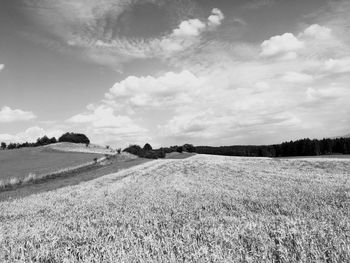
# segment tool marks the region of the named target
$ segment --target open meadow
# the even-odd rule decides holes
[[[197,155],[187,159],[153,161],[87,182],[12,201],[0,202],[0,262],[350,262],[350,159],[287,159],[247,158]]]
[[[28,176],[30,173],[40,175],[55,172],[59,170],[80,165],[87,163],[92,162],[94,158],[99,158],[104,155],[94,153],[72,152],[66,152],[54,150],[48,147],[29,147],[31,148],[26,148],[2,151],[0,151],[0,181],[6,181],[15,178],[22,179]]]

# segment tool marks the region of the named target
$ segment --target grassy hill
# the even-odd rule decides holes
[[[94,158],[98,158],[102,156],[100,153],[70,152],[66,152],[52,149],[51,147],[46,146],[44,147],[34,147],[0,151],[0,180],[6,181],[14,178],[23,179],[31,173],[38,175],[45,174],[53,172],[70,167],[81,165],[85,163],[93,161]]]
[[[188,159],[172,160],[159,160],[80,184],[10,202],[0,202],[0,262],[24,261],[57,262],[340,262],[350,262],[350,204],[349,159],[290,159],[246,158],[197,155]]]

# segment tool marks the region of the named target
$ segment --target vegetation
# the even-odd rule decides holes
[[[165,152],[163,148],[162,148],[155,150],[146,150],[148,149],[152,149],[151,145],[147,144],[144,146],[144,148],[142,148],[138,145],[131,145],[125,149],[124,148],[123,152],[127,152],[131,154],[135,155],[142,158],[152,159],[165,158],[166,153]]]
[[[99,158],[103,155],[92,153],[62,152],[51,150],[51,148],[25,148],[21,149],[8,151],[0,151],[0,181],[7,184],[12,178],[16,178],[22,182],[30,173],[36,174],[39,178],[42,175],[49,174],[64,169],[81,165],[92,161],[95,157]]]
[[[1,146],[0,147],[2,150],[6,150],[6,149],[10,150],[23,148],[43,146],[57,143],[59,141],[60,142],[82,143],[86,144],[86,147],[88,147],[90,143],[90,141],[86,135],[82,134],[69,133],[65,133],[60,137],[58,141],[57,141],[56,137],[48,138],[46,135],[40,138],[38,138],[36,142],[32,143],[27,142],[21,143],[9,143],[8,146],[5,142],[1,142]]]
[[[66,142],[77,143],[90,144],[90,141],[86,135],[82,134],[70,133],[68,132],[64,134],[57,140],[60,142]],[[107,150],[109,148],[108,146]]]
[[[348,172],[350,168],[350,160],[308,159],[299,160],[289,159],[241,158],[197,155],[189,159],[154,161],[82,184],[9,202],[0,203],[1,218],[0,231],[0,262],[198,262],[350,262],[350,223],[349,190]]]
[[[316,156],[321,155],[344,154],[350,154],[350,138],[338,138],[334,139],[328,139],[316,140],[304,139],[296,141],[291,141],[276,145],[262,146],[225,146],[217,147],[203,146],[199,146],[195,147],[196,153],[203,154],[208,154],[232,156],[244,156],[267,157],[275,157],[298,156]]]

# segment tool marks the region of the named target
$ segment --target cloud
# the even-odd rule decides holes
[[[165,55],[166,57],[173,54],[174,52],[178,52],[200,43],[199,38],[201,34],[207,31],[213,30],[222,24],[223,19],[224,21],[224,16],[220,9],[214,8],[211,14],[208,18],[208,22],[203,22],[198,19],[193,19],[182,21],[178,27],[179,28],[174,29],[172,33],[160,39],[155,40],[151,42],[154,50],[161,50],[161,54]],[[155,56],[158,56],[157,52],[153,52]]]
[[[272,37],[268,40],[266,40],[261,44],[262,52],[261,50],[261,55],[265,57],[269,57],[273,56],[282,55],[286,57],[287,58],[295,58],[296,56],[296,52],[301,49],[305,47],[304,43],[298,39],[291,33],[285,33],[285,34],[277,36]]]
[[[212,10],[212,14],[209,16],[208,21],[208,25],[211,27],[215,27],[220,26],[225,17],[221,10],[217,8],[215,8]]]
[[[275,3],[275,0],[251,0],[253,1],[248,1],[248,3],[246,3],[243,7],[247,9],[257,9],[265,6],[269,6]]]
[[[285,82],[297,84],[303,84],[312,83],[314,80],[313,76],[304,73],[296,72],[288,72],[284,74],[281,79]]]
[[[31,112],[18,109],[11,109],[10,107],[6,106],[5,106],[1,108],[0,113],[0,123],[7,123],[19,121],[28,121],[37,118],[35,114]]]
[[[109,100],[114,100],[118,102],[123,102],[123,104],[135,107],[155,107],[175,105],[185,103],[189,103],[193,100],[193,96],[189,95],[198,91],[205,79],[201,78],[198,78],[189,71],[183,71],[179,73],[169,72],[159,77],[154,77],[150,76],[144,77],[140,77],[130,76],[124,80],[115,84],[105,96]]]
[[[67,120],[68,123],[79,126],[81,129],[85,130],[87,134],[89,134],[94,142],[101,143],[111,142],[126,145],[130,143],[135,143],[140,142],[149,138],[150,137],[145,136],[147,129],[144,128],[135,123],[130,117],[121,115],[115,115],[114,109],[107,105],[102,104],[98,106],[88,106],[88,113],[78,114],[73,116]]]
[[[305,36],[308,37],[312,37],[316,39],[321,39],[319,40],[331,38],[331,35],[332,31],[330,28],[323,26],[321,26],[317,24],[313,24],[304,30],[304,31],[301,35],[301,37]]]
[[[71,51],[79,49],[83,59],[91,60],[99,64],[110,66],[118,70],[122,70],[122,65],[127,62],[134,59],[155,58],[167,59],[175,53],[181,52],[192,47],[198,46],[201,42],[201,37],[204,32],[214,30],[223,23],[224,15],[219,9],[214,8],[206,22],[196,18],[181,21],[176,28],[167,33],[161,34],[157,37],[151,38],[137,37],[129,37],[120,33],[122,23],[120,18],[123,14],[139,4],[146,3],[152,3],[160,6],[166,10],[173,5],[163,0],[121,0],[117,1],[109,0],[104,0],[98,1],[94,0],[82,1],[84,0],[71,1],[65,0],[61,1],[39,0],[24,0],[29,8],[25,11],[30,14],[32,19],[45,28],[49,33],[57,36],[54,41],[64,42],[57,44],[52,44],[52,40],[49,40],[42,36],[39,42],[38,37],[32,37],[34,41],[59,48],[61,52],[76,53]],[[177,14],[168,13],[176,18]]]
[[[0,141],[9,142],[21,143],[26,142],[34,142],[40,137],[47,136],[51,138],[51,137],[55,137],[57,138],[64,133],[62,130],[47,129],[47,130],[37,126],[34,126],[29,128],[22,132],[20,132],[16,134],[0,134]]]
[[[350,57],[345,57],[347,58],[334,59],[330,59],[324,62],[323,69],[325,71],[331,73],[346,73],[350,72]]]
[[[5,65],[4,64],[0,64],[0,73],[5,67]]]

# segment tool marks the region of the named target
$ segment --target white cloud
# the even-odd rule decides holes
[[[277,36],[271,37],[269,40],[265,40],[261,45],[262,50],[261,55],[265,57],[269,57],[279,55],[285,55],[290,56],[293,58],[295,57],[296,51],[300,50],[300,49],[304,48],[304,43],[295,37],[293,34],[289,33],[285,33],[285,34]]]
[[[5,67],[5,65],[4,64],[0,64],[0,73]]]
[[[125,146],[130,143],[137,143],[149,138],[145,134],[148,130],[136,124],[130,117],[120,115],[116,116],[114,109],[106,105],[101,104],[101,105],[94,107],[89,104],[88,111],[90,112],[76,115],[68,119],[67,122],[78,126],[91,136],[92,141],[99,143],[107,143],[111,142],[121,144]]]
[[[347,58],[334,59],[330,59],[324,62],[323,70],[327,72],[334,73],[345,73],[350,72],[350,57],[345,57]]]
[[[36,114],[35,116],[34,113],[28,111],[24,111],[19,109],[11,109],[10,107],[6,106],[5,106],[1,108],[0,113],[0,123],[6,123],[20,121],[28,121],[36,118]]]
[[[313,76],[312,76],[308,74],[297,72],[288,72],[284,74],[281,79],[282,80],[285,82],[297,84],[305,84],[312,83],[314,80]]]
[[[191,102],[193,98],[190,94],[197,92],[205,80],[202,78],[198,78],[189,71],[184,71],[177,73],[169,72],[157,78],[151,76],[143,77],[139,77],[131,76],[122,81],[115,84],[106,95],[106,98],[110,100],[114,100],[134,106],[151,107],[174,105]]]
[[[29,128],[22,132],[20,132],[16,134],[0,134],[0,141],[21,143],[26,142],[35,142],[39,137],[48,136],[49,138],[54,137],[58,138],[59,136],[63,134],[62,130],[47,129],[47,130],[37,126],[35,126]]]
[[[317,24],[313,24],[304,30],[304,32],[299,36],[313,37],[313,38],[322,40],[323,39],[327,39],[331,37],[332,30],[330,28],[323,26],[321,26]]]
[[[175,37],[179,37],[198,36],[201,32],[201,31],[205,29],[206,27],[205,23],[204,23],[198,19],[189,19],[191,20],[182,21],[179,26],[178,28],[174,29],[173,34],[171,34]]]
[[[225,17],[221,10],[217,8],[215,8],[212,10],[212,14],[209,16],[208,21],[208,25],[211,27],[215,27],[220,26]]]
[[[221,10],[214,8],[211,15],[208,18],[208,22],[203,22],[198,19],[193,19],[182,21],[178,27],[179,28],[174,29],[172,33],[166,36],[161,39],[157,39],[151,42],[154,50],[162,50],[163,55],[167,56],[172,54],[172,53],[181,51],[190,47],[200,42],[198,38],[199,38],[202,33],[209,30],[212,30],[221,25],[222,21],[224,20],[224,16]],[[154,54],[158,54],[155,51]]]

